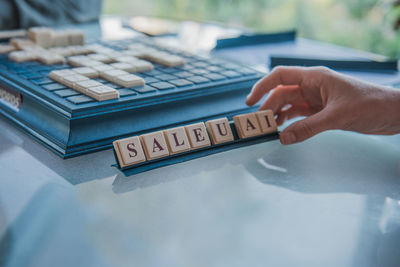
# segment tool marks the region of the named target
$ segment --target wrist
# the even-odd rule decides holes
[[[382,101],[381,105],[382,105],[385,112],[386,119],[385,120],[388,127],[388,132],[392,134],[399,134],[400,132],[400,89],[394,88],[385,88],[386,94],[386,98]]]

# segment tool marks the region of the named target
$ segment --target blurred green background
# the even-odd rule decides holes
[[[257,31],[270,32],[296,28],[299,32],[299,36],[332,43],[385,55],[393,58],[397,57],[400,41],[400,34],[395,29],[400,13],[397,1],[361,0],[202,0],[148,0],[144,1],[124,0],[104,0],[104,14],[135,15],[144,15],[186,20],[207,21],[217,21],[228,25],[252,28]]]

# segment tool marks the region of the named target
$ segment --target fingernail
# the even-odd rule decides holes
[[[281,142],[283,145],[287,145],[292,144],[296,142],[296,137],[294,133],[292,132],[288,132],[282,135],[281,136]]]
[[[247,101],[245,101],[247,105],[251,105],[251,102],[250,104],[249,99],[251,95],[251,92],[248,96],[247,94],[246,100]]]
[[[247,95],[246,99],[250,98],[252,94],[252,91],[249,91],[251,92]]]

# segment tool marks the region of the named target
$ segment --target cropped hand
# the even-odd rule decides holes
[[[256,83],[246,100],[246,104],[251,106],[257,103],[265,94],[270,93],[265,102],[260,106],[260,110],[271,109],[276,116],[277,124],[281,126],[286,120],[301,116],[307,117],[295,122],[281,132],[281,144],[290,144],[303,141],[323,131],[334,129],[338,129],[370,134],[395,134],[400,133],[400,91],[391,88],[369,83],[344,75],[323,67],[277,67],[268,75]]]

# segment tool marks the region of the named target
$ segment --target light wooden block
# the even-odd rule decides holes
[[[70,45],[69,44],[68,34],[64,31],[53,31],[52,34],[52,47],[66,46]]]
[[[174,67],[186,64],[184,58],[176,55],[166,53],[164,52],[158,51],[156,52],[146,53],[144,57],[144,58],[156,63],[169,67]]]
[[[205,124],[202,122],[193,124],[185,126],[184,126],[192,149],[197,149],[199,148],[211,146],[210,138],[209,137]]]
[[[48,52],[47,50],[39,46],[35,45],[30,45],[32,46],[27,46],[23,47],[23,51],[24,51],[35,54],[37,57],[42,54],[47,54]]]
[[[87,94],[89,88],[92,87],[102,86],[103,84],[94,80],[92,80],[88,79],[90,80],[80,81],[75,83],[73,89],[80,92],[84,94]]]
[[[126,50],[122,52],[123,55],[132,56],[138,58],[142,57],[144,56],[144,52],[136,50]]]
[[[118,76],[122,76],[129,75],[129,73],[125,71],[121,70],[114,69],[110,70],[100,72],[100,76],[104,79],[105,79],[111,82],[114,82]]]
[[[10,52],[8,56],[12,61],[19,62],[32,61],[37,59],[37,57],[36,53],[34,53],[27,51],[12,51],[14,52]]]
[[[51,53],[57,54],[61,56],[66,57],[74,55],[73,51],[68,47],[56,47],[52,48],[49,48],[47,51]]]
[[[149,160],[151,160],[159,158],[168,156],[170,154],[169,151],[164,135],[162,131],[157,131],[159,132],[148,133],[150,134],[145,134],[140,136],[146,157]]]
[[[3,54],[11,52],[15,50],[16,49],[13,45],[5,44],[0,44],[0,54]]]
[[[75,45],[73,46],[68,46],[68,47],[72,52],[75,55],[85,55],[93,52],[86,46],[82,45]]]
[[[80,55],[78,56],[73,56],[69,57],[67,61],[68,63],[69,64],[76,67],[82,66],[82,62],[86,61],[88,60],[87,56]]]
[[[125,55],[121,53],[123,52],[116,51],[114,50],[110,51],[103,52],[103,54],[105,54],[111,58],[115,61],[118,62],[116,59],[117,58]]]
[[[277,124],[273,114],[272,110],[262,110],[264,111],[259,111],[255,112],[255,114],[258,120],[260,127],[261,125],[261,130],[263,134],[277,132]]]
[[[52,46],[53,44],[52,35],[53,31],[51,28],[45,27],[33,27],[28,30],[28,37],[34,42],[38,45],[44,48],[48,48]]]
[[[65,31],[68,37],[69,46],[70,45],[84,45],[85,40],[84,35],[84,34],[81,30],[75,29],[70,29]]]
[[[171,55],[167,53],[159,50],[158,50],[150,48],[151,49],[142,49],[142,51],[145,51],[145,55],[144,57],[149,59],[150,61],[154,61],[154,62],[159,60],[160,59],[169,55]]]
[[[25,48],[23,47],[31,46],[35,46],[36,44],[30,40],[29,39],[21,38],[14,38],[10,39],[9,43],[15,47],[20,50],[22,50]]]
[[[103,46],[99,47],[99,48],[95,50],[95,53],[103,54],[108,55],[113,54],[111,53],[117,52],[117,51],[110,48],[108,47]]]
[[[70,69],[63,69],[61,70],[54,70],[50,72],[49,76],[51,79],[52,75],[60,76],[60,77],[69,75],[73,75],[77,74]]]
[[[170,56],[163,57],[161,63],[162,64],[168,67],[173,67],[180,66],[185,64],[185,62],[184,58],[176,55],[168,55]]]
[[[102,49],[103,48],[105,47],[97,43],[93,43],[91,44],[85,45],[91,52],[92,53],[97,53],[97,51]]]
[[[141,144],[140,138],[137,136],[119,140],[113,142],[114,149],[115,149],[120,167],[122,168],[136,164],[146,161],[146,159],[143,148]]]
[[[128,50],[138,51],[142,51],[147,48],[146,47],[144,44],[140,43],[132,43],[134,44],[129,44],[127,47]]]
[[[95,70],[95,69],[88,67],[80,67],[76,68],[70,69],[77,74],[83,75],[89,78],[97,78],[99,75],[98,71]]]
[[[27,35],[27,31],[22,29],[18,29],[20,30],[0,30],[0,39],[7,39],[16,38],[20,37],[21,38],[26,36]]]
[[[113,82],[117,84],[126,88],[141,86],[145,85],[145,83],[144,79],[138,76],[132,74],[128,74],[126,75],[116,76],[113,80]]]
[[[64,57],[57,54],[51,53],[40,53],[37,59],[41,62],[47,65],[56,64],[62,64],[65,62],[65,58]]]
[[[99,54],[95,53],[97,54],[90,54],[86,56],[89,58],[89,59],[99,61],[105,63],[110,63],[114,61],[113,59],[108,56],[104,54]]]
[[[138,59],[138,58],[130,56],[121,56],[113,58],[116,60],[114,61],[121,62],[131,63],[140,59]]]
[[[119,98],[119,92],[113,88],[109,87],[110,86],[100,85],[102,86],[89,87],[87,90],[86,94],[91,97],[97,100],[98,101],[102,101]]]
[[[167,129],[169,130],[164,130],[164,133],[170,153],[171,155],[187,151],[189,151],[191,147],[190,148],[190,143],[186,134],[185,129],[184,127],[175,127],[177,128]]]
[[[75,83],[88,80],[90,79],[85,76],[76,74],[72,75],[70,75],[62,77],[62,78],[59,82],[69,87],[70,88],[74,88]]]
[[[227,118],[223,118],[207,121],[206,124],[209,133],[213,144],[219,144],[231,141],[235,140],[234,139],[230,125]]]
[[[128,72],[135,72],[136,70],[136,69],[132,64],[124,62],[116,62],[118,63],[114,63],[110,64],[110,66],[116,69],[118,69]]]
[[[243,114],[235,116],[233,118],[238,134],[240,138],[246,138],[254,136],[257,136],[262,134],[261,128],[259,124],[258,120],[255,114],[254,113],[250,113],[248,114]]]
[[[156,55],[157,53],[157,56],[156,57],[160,55],[160,53],[164,53],[162,54],[167,55],[166,53],[151,47],[144,47],[139,50],[139,52],[140,50],[143,54],[144,55],[138,58],[145,58],[153,56],[151,55]]]
[[[63,69],[65,70],[54,70],[49,73],[48,77],[58,82],[61,82],[63,78],[63,77],[71,75],[75,75],[76,73],[68,69]]]
[[[103,65],[99,65],[91,67],[93,69],[97,71],[98,73],[99,71],[99,76],[101,76],[101,73],[107,71],[116,69],[114,68],[110,65],[106,64],[101,64]]]
[[[93,60],[87,59],[89,60],[84,60],[80,62],[80,66],[88,67],[92,67],[96,66],[103,65],[103,63],[99,61]]]
[[[138,60],[130,63],[134,68],[135,69],[134,72],[139,72],[150,71],[154,69],[154,68],[153,64],[147,61],[143,60]]]

